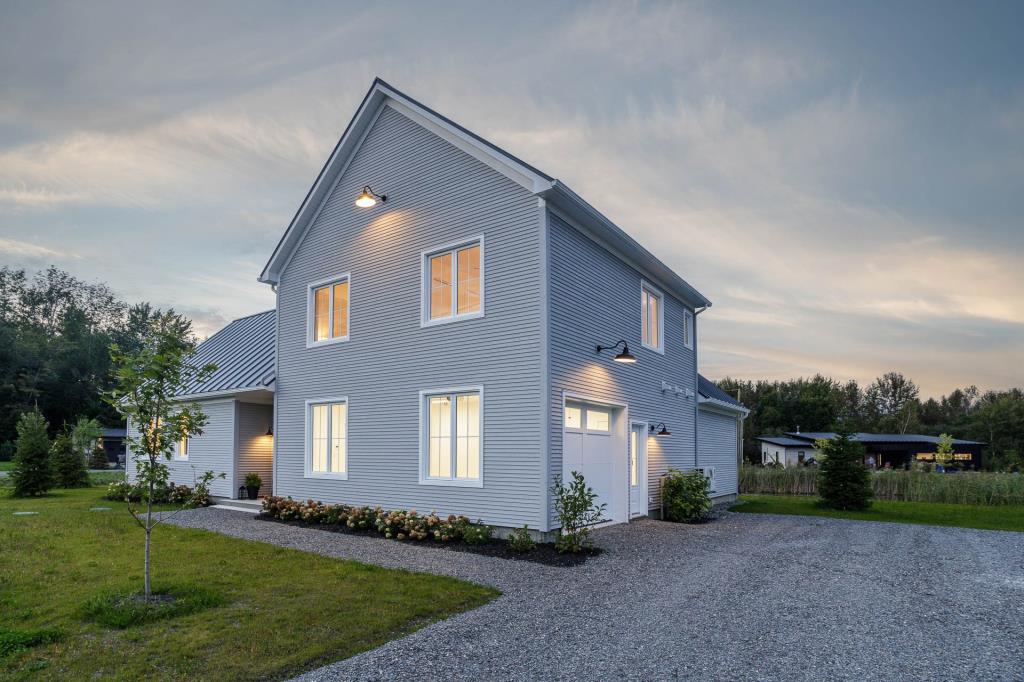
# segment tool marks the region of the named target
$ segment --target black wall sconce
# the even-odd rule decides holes
[[[268,427],[268,428],[265,434],[267,436],[273,436],[273,424],[271,423]]]
[[[622,346],[622,351],[617,354],[614,358],[614,361],[626,364],[632,364],[636,363],[636,358],[629,351],[628,345],[623,339],[612,345],[605,346],[603,345],[596,345],[596,351],[599,355],[604,350],[614,350],[621,346]]]
[[[648,430],[655,435],[661,437],[665,436],[669,436],[672,434],[668,431],[664,422],[655,425],[651,425]],[[660,430],[656,430],[660,428]]]
[[[374,206],[377,202],[378,198],[383,203],[387,201],[387,196],[375,193],[369,185],[365,186],[360,194],[355,201],[355,205],[362,208],[368,208]]]

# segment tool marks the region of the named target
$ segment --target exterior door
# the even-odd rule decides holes
[[[630,431],[629,454],[629,480],[630,502],[630,517],[647,516],[648,511],[646,483],[647,479],[646,445],[647,431],[645,424],[632,424]]]
[[[615,434],[616,414],[611,407],[570,403],[566,405],[563,446],[563,482],[569,484],[575,471],[583,475],[586,483],[597,495],[596,503],[606,505],[602,521],[626,521],[624,480],[626,476],[625,458],[622,454],[622,439]]]

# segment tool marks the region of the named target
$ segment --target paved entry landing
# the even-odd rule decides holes
[[[709,524],[689,526],[645,520],[598,530],[597,537],[606,554],[579,567],[564,569],[427,548],[375,538],[350,536],[257,521],[242,513],[205,509],[180,514],[173,522],[332,556],[453,576],[499,587],[504,595],[487,605],[433,625],[382,647],[303,675],[303,680],[825,680],[1021,680],[1024,670],[1024,534],[787,516],[732,514]]]

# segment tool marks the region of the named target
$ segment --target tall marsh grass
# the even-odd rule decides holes
[[[873,472],[872,479],[875,498],[882,500],[989,505],[1024,505],[1024,475],[1004,473],[964,472],[949,474],[894,470]],[[753,494],[818,495],[817,479],[818,468],[769,468],[754,466],[742,466],[740,473],[740,492]]]

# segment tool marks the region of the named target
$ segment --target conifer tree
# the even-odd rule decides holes
[[[53,478],[50,459],[50,444],[47,432],[47,422],[37,408],[20,416],[16,427],[17,433],[16,449],[13,468],[11,475],[13,486],[13,495],[17,497],[25,497],[45,494],[53,485]]]
[[[819,481],[819,491],[823,506],[845,510],[862,510],[870,506],[873,493],[870,473],[863,463],[864,448],[860,443],[852,440],[850,431],[841,430],[832,440],[822,440],[817,442],[825,460],[820,464]]]
[[[109,461],[105,450],[101,441],[97,441],[92,450],[90,455],[89,466],[90,469],[107,469],[109,465]]]
[[[65,488],[86,487],[89,483],[88,474],[85,468],[85,462],[79,451],[75,448],[71,438],[66,433],[62,432],[55,438],[51,450],[51,461],[56,485]]]

